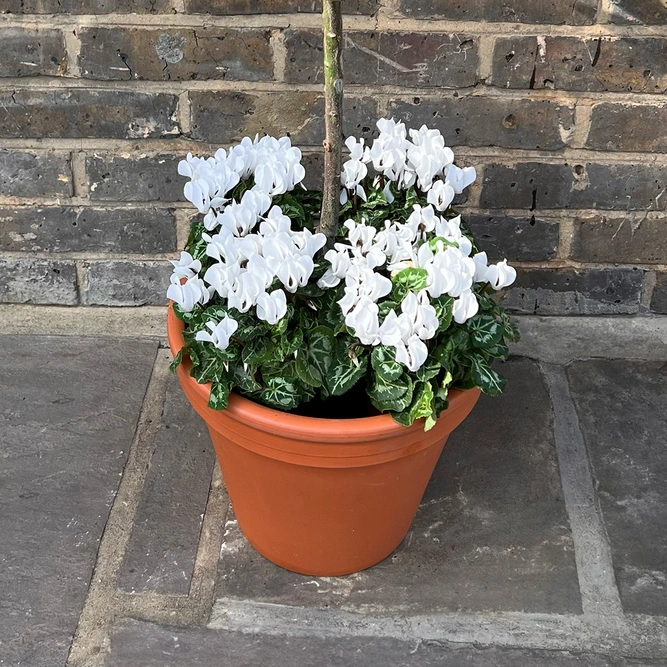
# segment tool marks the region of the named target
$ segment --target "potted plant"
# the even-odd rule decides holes
[[[516,272],[504,261],[491,266],[451,203],[475,178],[474,168],[460,169],[439,131],[425,128],[406,130],[404,124],[381,118],[378,137],[368,146],[350,136],[345,142],[349,155],[341,170],[342,134],[341,18],[339,0],[324,0],[325,115],[326,131],[323,193],[308,191],[300,185],[305,174],[299,150],[286,138],[254,137],[206,159],[190,156],[179,164],[179,173],[189,178],[184,193],[203,216],[193,223],[185,251],[176,262],[169,290],[168,337],[180,383],[190,402],[207,423],[239,525],[252,545],[266,557],[287,569],[311,575],[340,575],[367,568],[391,554],[406,534],[447,437],[474,407],[481,391],[494,396],[503,391],[504,380],[492,367],[493,360],[505,360],[518,331],[492,295],[515,280]]]

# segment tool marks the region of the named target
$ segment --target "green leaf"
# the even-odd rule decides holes
[[[224,371],[223,361],[217,356],[215,348],[208,350],[202,355],[197,364],[192,363],[191,374],[199,384],[203,384],[207,382],[215,382],[220,380]]]
[[[371,356],[371,363],[373,368],[385,381],[390,382],[398,379],[403,373],[403,368],[401,364],[395,361],[395,353],[391,348],[384,346],[374,346]]]
[[[412,419],[408,410],[401,411],[392,411],[391,414],[392,418],[398,423],[404,426],[411,426],[414,420]]]
[[[384,319],[391,310],[398,311],[399,305],[396,301],[386,300],[388,301],[378,302],[379,312],[379,319],[383,321]]]
[[[266,336],[261,338],[257,338],[246,344],[243,348],[241,357],[243,362],[251,365],[258,366],[276,359],[276,346],[274,341]]]
[[[435,396],[440,399],[443,400],[447,399],[449,387],[453,380],[453,375],[447,371],[442,381],[437,385],[437,389],[435,393]]]
[[[426,431],[428,431],[436,425],[436,422],[437,418],[435,408],[434,411],[426,417],[426,419],[424,429]]]
[[[227,408],[230,389],[229,385],[226,379],[223,378],[212,384],[208,407],[215,410],[222,410]]]
[[[433,411],[433,402],[434,394],[430,382],[423,382],[418,384],[413,401],[410,407],[410,412],[414,422],[416,419],[429,417]]]
[[[436,376],[440,371],[441,365],[439,360],[430,356],[426,361],[416,372],[417,379],[421,381],[427,381]]]
[[[170,364],[169,368],[172,373],[176,373],[177,367],[181,364],[185,348],[183,346],[175,356]]]
[[[285,377],[270,377],[265,381],[266,387],[259,395],[260,400],[266,403],[284,410],[289,410],[298,406],[300,400],[300,396],[298,388],[296,384],[291,378]]]
[[[316,298],[320,297],[324,294],[325,290],[317,286],[317,282],[312,282],[298,288],[294,295],[305,298]]]
[[[397,302],[401,302],[408,292],[412,291],[417,292],[425,288],[427,284],[428,274],[426,269],[420,268],[408,267],[395,274],[391,279],[393,284],[392,295]]]
[[[326,290],[323,296],[317,300],[316,306],[320,309],[318,313],[320,323],[333,329],[345,321],[340,306],[337,302],[342,298],[342,293],[344,288],[344,284],[340,284],[339,286]]]
[[[322,376],[318,369],[310,363],[309,355],[306,350],[298,350],[294,366],[297,377],[305,384],[314,387],[320,387],[322,384]]]
[[[507,345],[502,342],[500,342],[494,346],[484,349],[484,354],[491,358],[499,359],[503,361],[507,360],[509,356],[509,349]]]
[[[474,356],[472,362],[471,377],[477,387],[478,387],[486,394],[493,396],[499,396],[503,391],[506,384],[506,379],[493,370],[481,356]]]
[[[429,247],[434,253],[438,251],[438,246],[440,242],[445,247],[449,246],[458,248],[459,244],[457,243],[438,236],[433,238],[428,241]]]
[[[431,299],[431,304],[435,309],[437,318],[439,323],[438,332],[442,332],[448,329],[452,321],[452,318],[454,299],[446,295],[442,295],[435,299]]]
[[[356,359],[356,362],[350,358],[344,359],[341,355],[337,355],[331,368],[328,374],[324,375],[324,379],[328,390],[332,396],[343,395],[353,387],[366,373],[368,362],[367,355]]]
[[[415,386],[412,402],[408,409],[400,413],[396,412],[392,412],[392,416],[398,423],[409,426],[413,424],[415,420],[422,418],[428,418],[434,416],[434,392],[429,382],[419,382]],[[435,422],[433,419],[433,423],[429,422],[427,430],[433,426]]]
[[[473,345],[479,348],[485,348],[494,346],[502,339],[503,333],[503,327],[494,317],[487,315],[477,315],[468,321],[467,326],[471,334],[470,338]]]
[[[287,307],[287,312],[285,316],[276,324],[271,327],[271,332],[273,336],[279,336],[283,334],[286,330],[292,315],[294,312],[294,306],[290,303]]]
[[[385,402],[376,400],[369,393],[369,397],[374,407],[382,412],[390,412],[400,413],[406,410],[411,405],[413,394],[413,383],[409,376],[405,374],[400,382],[404,382],[407,386],[407,390],[402,396]]]
[[[333,332],[330,328],[323,326],[319,326],[312,329],[308,335],[308,352],[310,364],[318,371],[321,377],[326,378],[333,360],[334,352],[335,340]]]
[[[233,378],[234,384],[244,391],[250,393],[254,393],[260,391],[262,388],[261,384],[255,379],[256,370],[257,369],[246,364],[235,364],[233,371]]]
[[[402,378],[389,382],[377,373],[372,373],[373,378],[367,393],[373,402],[384,404],[391,403],[399,399],[407,393],[410,385],[410,380],[405,374]]]
[[[266,327],[263,322],[257,320],[254,316],[250,317],[243,316],[238,320],[238,327],[234,334],[234,338],[244,342],[248,342],[256,338],[261,335],[266,333]]]
[[[280,208],[283,214],[295,221],[305,222],[306,216],[303,206],[289,193],[286,193],[276,199],[277,204]]]
[[[303,332],[298,328],[284,333],[281,337],[279,344],[281,350],[281,354],[284,359],[288,358],[298,350],[303,347]]]
[[[518,342],[520,339],[520,331],[518,325],[503,311],[501,316],[503,324],[504,332],[504,337],[510,342]]]

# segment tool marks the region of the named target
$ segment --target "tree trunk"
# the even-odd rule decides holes
[[[342,114],[343,92],[342,58],[343,38],[341,0],[323,0],[324,74],[325,120],[323,197],[320,221],[318,231],[326,235],[328,248],[333,245],[338,229],[342,141]]]

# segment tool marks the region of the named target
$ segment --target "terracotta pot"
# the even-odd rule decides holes
[[[207,405],[211,385],[200,385],[189,375],[190,363],[186,358],[177,370],[180,383],[191,404],[207,424],[239,526],[249,541],[262,555],[283,568],[307,575],[332,576],[353,573],[378,563],[394,551],[407,532],[447,438],[471,411],[479,397],[479,390],[450,392],[450,406],[430,431],[424,433],[422,420],[409,427],[400,426],[388,415],[351,419],[324,419],[300,416],[271,409],[234,394],[230,396],[228,409],[214,412]],[[176,318],[170,305],[168,316],[168,340],[174,355],[182,348],[184,324]]]

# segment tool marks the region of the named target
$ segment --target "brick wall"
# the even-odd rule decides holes
[[[440,129],[457,153],[459,164],[474,164],[480,177],[463,204],[473,228],[494,257],[506,256],[519,267],[519,280],[506,301],[517,312],[551,314],[667,313],[667,69],[667,9],[661,0],[346,0],[346,131],[370,137],[378,115],[391,115],[415,126],[425,123]],[[183,244],[192,209],[184,203],[176,163],[187,150],[203,153],[255,132],[288,133],[307,155],[309,183],[316,183],[322,166],[318,151],[323,135],[319,6],[315,0],[0,0],[0,301],[12,303],[119,306],[163,303],[169,270],[166,260]]]

